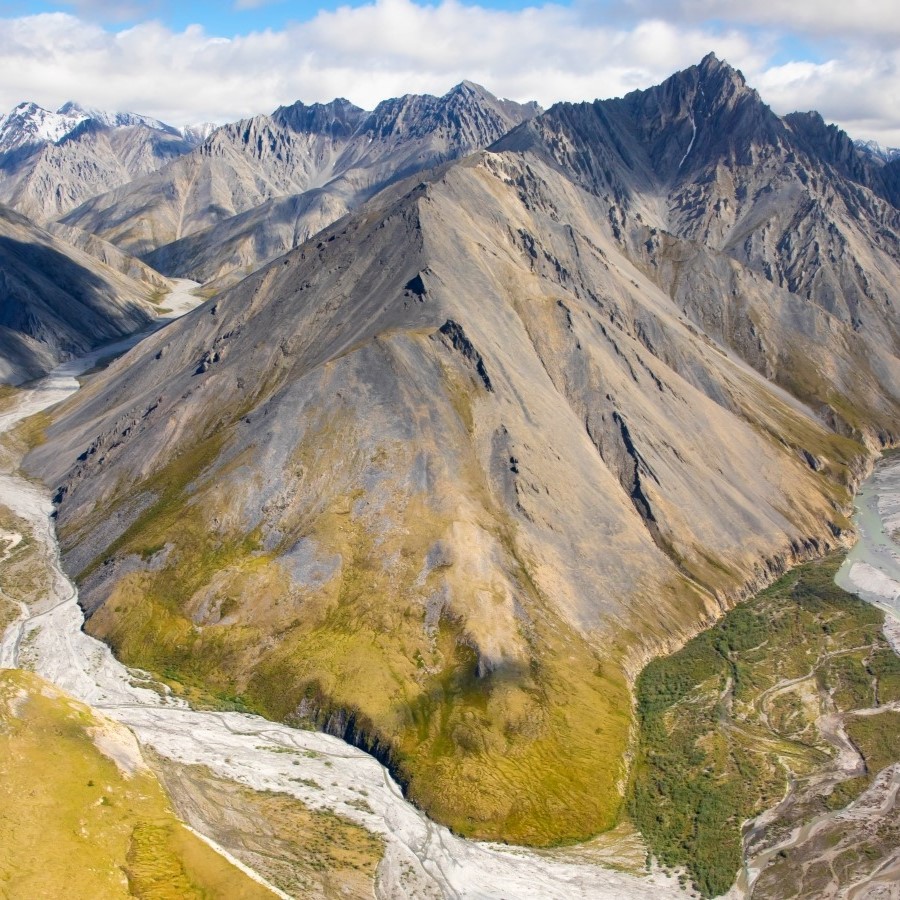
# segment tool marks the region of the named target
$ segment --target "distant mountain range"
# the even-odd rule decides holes
[[[224,277],[231,282],[294,247],[394,181],[416,172],[456,159],[488,145],[539,111],[539,106],[499,100],[479,86],[464,81],[442,97],[410,95],[382,102],[370,113],[340,98],[327,104],[296,104],[218,129],[209,140],[173,164],[91,200],[65,217],[65,222],[95,233],[139,256],[164,273],[207,281]]]
[[[141,126],[182,138],[195,145],[206,139],[217,126],[210,123],[204,123],[178,129],[152,117],[126,112],[111,112],[95,109],[87,109],[74,101],[68,101],[55,112],[47,110],[32,102],[22,102],[9,113],[0,117],[0,155],[24,147],[60,142],[75,133],[80,126],[89,121],[106,128],[124,128]]]
[[[215,126],[199,125],[180,130],[147,116],[86,109],[69,101],[54,113],[31,103],[23,103],[0,119],[0,200],[41,223],[49,222],[93,196],[128,182],[139,175],[154,171],[172,159],[189,152],[211,134]]]
[[[173,273],[210,281],[211,300],[114,363],[65,406],[25,465],[56,492],[64,564],[77,578],[90,632],[106,640],[126,663],[278,719],[329,730],[379,755],[423,809],[465,835],[546,845],[584,838],[616,823],[628,777],[633,681],[647,658],[675,647],[793,564],[841,545],[848,528],[853,492],[881,449],[900,443],[900,160],[876,158],[814,112],[777,116],[736,70],[712,55],[652,88],[610,100],[538,108],[508,103],[467,82],[442,97],[406,96],[364,112],[346,101],[288,107],[219,129],[200,145],[63,215],[63,221]]]
[[[873,140],[858,140],[854,142],[854,146],[872,159],[886,163],[894,162],[900,158],[900,148],[889,147],[885,147]]]

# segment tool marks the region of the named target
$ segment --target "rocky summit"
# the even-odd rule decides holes
[[[401,98],[366,114],[345,102],[288,109],[218,131],[201,147],[157,173],[91,201],[65,220],[148,257],[199,260],[211,278],[234,266],[236,248],[259,239],[258,260],[292,244],[258,227],[255,209],[266,209],[302,242],[141,344],[97,376],[63,408],[25,465],[56,491],[64,565],[78,580],[89,632],[107,641],[125,663],[158,673],[208,703],[230,698],[271,718],[327,730],[377,754],[427,813],[465,835],[543,845],[586,838],[616,823],[627,784],[634,679],[647,659],[675,648],[796,562],[822,554],[844,541],[853,492],[877,452],[900,436],[897,285],[900,271],[895,162],[875,161],[813,115],[777,117],[735,69],[712,56],[654,88],[591,104],[558,104],[544,113],[508,107],[466,83],[444,98]],[[268,180],[250,175],[265,157]]]

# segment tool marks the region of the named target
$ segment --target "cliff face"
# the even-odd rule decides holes
[[[882,293],[897,275],[887,199],[791,145],[791,130],[761,105],[739,75],[711,59],[653,91],[604,104],[557,107],[477,155],[391,187],[348,216],[150,339],[101,374],[67,406],[27,464],[58,490],[60,530],[67,568],[78,576],[91,631],[109,641],[124,661],[166,673],[194,689],[243,698],[266,715],[337,730],[380,754],[429,813],[468,834],[542,844],[587,836],[613,823],[621,800],[631,715],[628,682],[641,660],[697,631],[742,593],[797,560],[839,542],[851,489],[876,444],[895,442],[900,429],[895,309]],[[821,246],[796,283],[787,277],[791,253],[766,270],[769,249],[784,245],[787,200],[815,210],[802,219],[850,248],[833,259]],[[831,303],[828,285],[849,273],[867,290]],[[855,197],[859,218],[843,213]]]

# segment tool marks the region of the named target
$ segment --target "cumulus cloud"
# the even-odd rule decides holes
[[[72,97],[89,106],[138,111],[178,124],[207,120],[222,122],[262,112],[296,100],[323,101],[341,95],[368,109],[383,98],[409,92],[443,93],[464,77],[480,82],[498,95],[550,104],[559,99],[579,100],[613,96],[656,83],[676,70],[698,62],[710,49],[741,69],[778,113],[815,107],[855,135],[900,145],[900,113],[889,101],[900,94],[900,53],[891,46],[882,48],[860,41],[841,44],[841,53],[822,63],[769,64],[781,47],[776,31],[732,23],[707,25],[700,12],[680,22],[655,12],[652,0],[630,0],[647,6],[647,15],[628,20],[596,16],[596,5],[546,5],[515,11],[488,9],[449,0],[424,6],[410,0],[374,0],[366,5],[321,12],[310,21],[225,39],[194,25],[178,33],[153,20],[115,32],[82,17],[59,13],[0,20],[0,105],[8,108],[24,98],[52,107]],[[682,0],[672,6],[703,6],[708,0]]]

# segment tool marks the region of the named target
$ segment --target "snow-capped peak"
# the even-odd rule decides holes
[[[874,140],[857,140],[853,142],[857,149],[861,151],[875,161],[882,163],[888,163],[900,158],[900,148],[886,147]]]
[[[205,122],[186,126],[180,129],[180,133],[185,140],[192,144],[198,145],[207,139],[218,127],[215,123]]]
[[[89,117],[83,112],[77,111],[59,112],[51,112],[31,102],[22,102],[7,115],[0,117],[0,151],[7,151],[31,144],[56,143]]]
[[[134,113],[126,112],[110,112],[93,108],[86,108],[74,101],[68,101],[58,110],[58,114],[65,115],[81,115],[86,119],[90,119],[108,127],[125,127],[141,125],[157,130],[169,132],[176,132],[177,130],[155,118]]]
[[[68,101],[55,112],[47,110],[32,102],[22,102],[7,115],[0,117],[0,152],[6,152],[26,146],[60,142],[83,123],[90,120],[110,128],[141,126],[175,135],[182,134],[178,130],[154,118],[132,113],[111,112],[83,107],[75,101]]]

